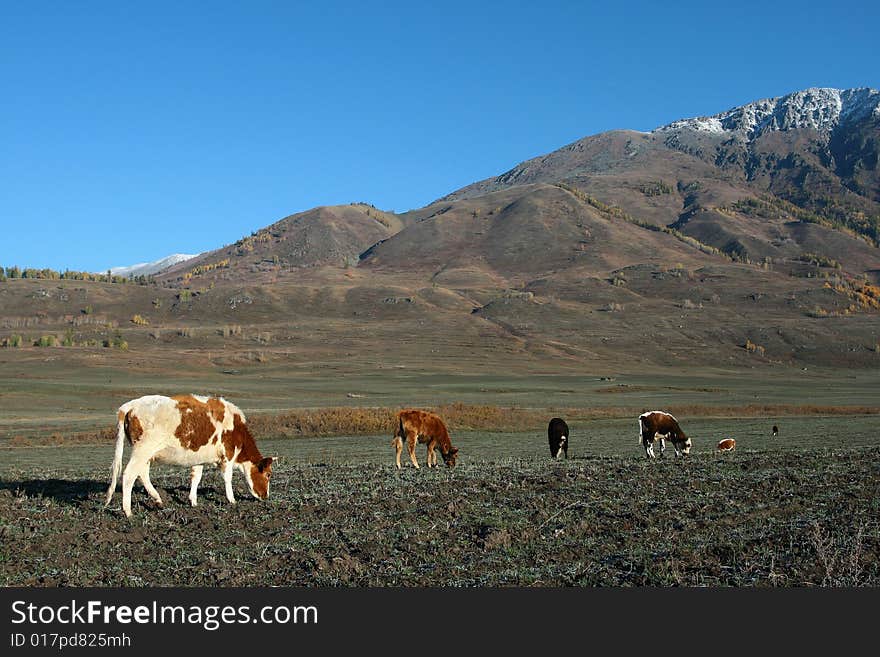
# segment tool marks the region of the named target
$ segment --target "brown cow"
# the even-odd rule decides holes
[[[727,439],[723,439],[717,443],[717,450],[720,452],[732,451],[735,450],[736,444],[735,439],[729,438]]]
[[[662,411],[651,411],[639,415],[639,443],[644,447],[647,457],[654,458],[653,443],[659,438],[661,445],[661,455],[665,448],[664,438],[671,440],[675,449],[676,456],[689,454],[692,445],[690,440],[679,426],[677,420],[669,413]]]
[[[420,467],[416,458],[416,442],[427,444],[427,467],[436,467],[437,459],[433,449],[438,446],[445,462],[448,467],[454,467],[457,459],[458,448],[453,446],[446,427],[442,419],[435,414],[420,410],[408,409],[399,412],[396,417],[397,423],[392,443],[396,451],[396,461],[397,469],[401,468],[400,458],[403,446],[403,440],[406,439],[408,453],[415,468]]]
[[[244,474],[251,493],[260,500],[268,497],[272,466],[277,457],[262,457],[245,423],[245,417],[239,408],[224,399],[190,395],[174,396],[148,395],[125,403],[118,409],[117,440],[105,505],[109,505],[115,490],[122,462],[124,443],[127,439],[132,447],[129,460],[122,475],[123,509],[127,516],[131,516],[131,495],[135,479],[140,478],[148,494],[161,506],[162,500],[150,481],[149,472],[151,461],[191,466],[190,503],[195,507],[197,491],[204,464],[218,465],[223,471],[227,499],[234,504],[235,500],[232,488],[232,473],[237,466]]]

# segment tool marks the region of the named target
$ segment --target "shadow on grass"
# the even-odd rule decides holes
[[[75,502],[85,500],[97,493],[106,493],[108,482],[95,480],[35,479],[20,481],[0,481],[0,491],[9,491],[14,495],[23,495],[29,497],[39,497],[50,498],[60,502]]]
[[[109,482],[101,480],[70,480],[50,478],[51,479],[32,479],[21,481],[0,481],[0,492],[8,491],[14,496],[23,496],[31,498],[48,498],[60,503],[79,503],[93,499],[100,499],[102,506]],[[166,486],[156,485],[164,501],[170,501],[174,504],[188,504],[189,486]],[[199,489],[199,502],[218,503],[226,503],[225,494],[209,489]],[[141,496],[146,497],[146,493],[140,485],[136,485],[133,491],[133,499],[141,501]],[[121,497],[121,487],[117,485],[114,495],[114,501],[118,504]]]

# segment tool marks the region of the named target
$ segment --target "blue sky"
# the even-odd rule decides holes
[[[193,253],[220,247],[292,213],[320,205],[365,201],[394,212],[420,207],[453,190],[591,134],[617,128],[648,130],[678,118],[716,113],[750,101],[813,86],[880,88],[880,51],[877,47],[880,3],[864,2],[583,2],[207,2],[0,2],[0,264],[94,271],[156,259],[177,251]]]

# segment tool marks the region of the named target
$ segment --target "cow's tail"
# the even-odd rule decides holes
[[[402,439],[406,436],[402,417],[399,414],[396,419],[397,419],[397,425],[393,436],[391,445],[396,446],[398,439]]]
[[[125,419],[126,415],[120,411],[118,415],[117,434],[114,457],[111,467],[111,477],[105,500],[105,507],[109,505],[115,491],[117,482],[121,469],[126,432],[125,427]]]
[[[642,444],[643,425],[642,423],[643,421],[641,415],[638,419],[638,423],[639,429],[637,439],[637,444]]]

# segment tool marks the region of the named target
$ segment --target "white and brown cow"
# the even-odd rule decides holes
[[[647,458],[655,458],[653,443],[659,438],[661,454],[665,449],[665,438],[672,442],[675,449],[676,456],[689,454],[692,445],[691,441],[680,427],[675,417],[664,411],[650,411],[639,415],[639,443],[645,448]]]
[[[227,500],[235,504],[232,486],[233,471],[236,467],[243,472],[251,492],[258,499],[268,498],[272,465],[277,458],[262,456],[245,423],[245,416],[237,406],[221,398],[187,395],[173,396],[149,395],[126,402],[117,411],[117,440],[105,505],[109,505],[116,488],[117,479],[121,468],[125,440],[131,444],[131,454],[122,476],[122,505],[126,516],[131,516],[131,495],[135,480],[139,477],[148,493],[157,504],[163,504],[160,496],[150,481],[149,470],[152,461],[191,467],[190,503],[197,505],[197,491],[204,465],[217,465],[223,472]]]
[[[731,451],[735,450],[736,446],[736,441],[732,438],[727,438],[719,441],[716,447],[718,452],[724,452]]]

